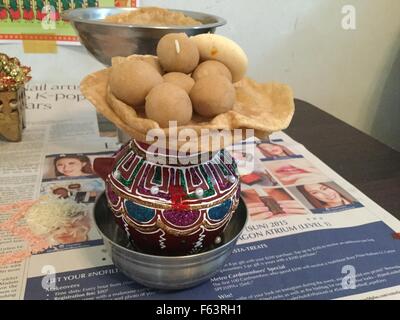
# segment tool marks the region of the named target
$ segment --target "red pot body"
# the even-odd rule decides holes
[[[132,140],[118,151],[112,159],[96,159],[95,169],[106,182],[106,194],[109,206],[117,222],[127,233],[136,248],[144,252],[162,255],[183,255],[196,253],[219,241],[219,237],[229,222],[237,207],[239,200],[240,187],[235,160],[222,150],[214,154],[205,161],[194,163],[186,163],[187,155],[173,155],[169,152],[164,152],[158,162],[154,160],[154,153],[149,152],[148,146]],[[198,155],[197,159],[202,158]]]

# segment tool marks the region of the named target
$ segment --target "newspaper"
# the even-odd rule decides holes
[[[34,199],[43,194],[61,194],[87,207],[87,213],[79,222],[79,232],[56,232],[50,236],[54,244],[51,248],[25,258],[22,262],[0,266],[0,299],[7,299],[210,299],[400,299],[400,243],[399,239],[400,222],[324,164],[303,146],[282,132],[274,133],[269,141],[247,140],[228,149],[238,161],[242,195],[248,209],[249,219],[228,261],[212,279],[196,287],[182,291],[168,292],[146,288],[125,277],[113,264],[93,223],[92,213],[94,201],[104,189],[103,182],[90,171],[83,170],[80,176],[71,176],[61,167],[56,166],[57,160],[73,155],[82,156],[82,163],[92,163],[96,157],[108,156],[119,147],[115,138],[100,138],[94,108],[80,95],[77,86],[47,86],[43,91],[43,85],[30,87],[28,93],[30,105],[27,116],[29,122],[22,143],[0,143],[0,205]],[[22,250],[25,245],[24,240],[1,227],[14,213],[0,212],[0,258]]]
[[[10,204],[19,203],[38,198],[51,183],[42,186],[42,173],[47,154],[58,152],[64,153],[77,149],[87,151],[96,151],[101,150],[109,152],[116,149],[115,139],[109,138],[99,138],[95,109],[86,101],[79,91],[79,85],[62,85],[34,84],[27,86],[27,108],[26,112],[27,126],[23,133],[23,140],[18,143],[8,143],[0,140],[0,208]],[[0,299],[20,299],[24,297],[26,278],[30,257],[21,262],[10,264],[0,264]],[[15,212],[15,210],[0,211],[0,258],[6,258],[13,254],[17,254],[26,247],[26,242],[20,236],[16,236],[9,230],[1,227],[2,223],[6,223]],[[89,190],[93,193],[97,190]]]

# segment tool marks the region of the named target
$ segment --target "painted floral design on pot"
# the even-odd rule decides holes
[[[95,160],[94,166],[95,170],[106,182],[106,194],[109,206],[115,217],[117,222],[127,233],[135,247],[147,253],[166,255],[183,255],[196,253],[221,240],[220,235],[229,222],[237,207],[239,201],[240,187],[235,160],[228,153],[222,150],[208,157],[206,161],[196,164],[188,163],[188,156],[171,155],[167,152],[156,155],[164,158],[166,164],[158,164],[154,159],[155,154],[151,153],[148,145],[131,140],[116,153],[113,158],[99,158]],[[202,155],[195,155],[195,159],[200,159]]]

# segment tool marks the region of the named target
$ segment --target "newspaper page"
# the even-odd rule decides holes
[[[156,290],[141,286],[123,275],[113,264],[93,223],[93,203],[104,188],[101,180],[89,171],[72,177],[62,168],[57,169],[57,160],[80,155],[82,163],[92,163],[96,157],[110,156],[118,145],[110,140],[97,138],[97,131],[82,137],[51,138],[51,127],[60,122],[74,123],[72,113],[70,118],[48,119],[47,132],[48,142],[41,154],[33,185],[31,197],[53,193],[72,199],[86,208],[81,216],[47,235],[52,240],[52,246],[27,258],[19,266],[6,265],[1,268],[10,268],[11,272],[0,274],[3,291],[16,287],[13,298],[24,299],[116,299],[120,300],[139,299],[237,299],[400,299],[400,243],[398,235],[400,222],[337,174],[301,145],[282,132],[274,133],[267,142],[250,139],[228,149],[238,162],[241,185],[241,195],[247,207],[249,219],[229,259],[213,278],[196,287],[185,290],[169,292]],[[96,121],[94,112],[86,118],[77,114],[77,121]],[[1,245],[13,249],[6,238],[2,238]],[[86,110],[85,101],[79,102],[75,101],[70,104],[82,104],[81,110]],[[54,109],[58,109],[58,103],[53,101]],[[21,200],[17,197],[3,202]],[[4,294],[2,298],[12,298]]]
[[[110,150],[115,143],[115,139],[100,139],[96,119],[95,109],[88,103],[80,93],[78,85],[62,85],[35,84],[27,86],[27,107],[26,114],[27,126],[23,133],[22,142],[14,143],[0,141],[0,278],[0,299],[17,299],[23,297],[24,286],[29,258],[13,263],[9,262],[28,251],[26,237],[13,228],[14,224],[13,220],[19,211],[41,195],[42,175],[42,169],[46,159],[45,155],[50,148],[57,149],[57,152],[64,152],[68,147],[68,142],[74,144],[78,141],[84,150]],[[18,223],[18,227],[23,228],[25,224],[22,218]],[[50,181],[46,186],[42,186],[45,190],[51,185]]]
[[[191,289],[172,292],[159,291],[146,288],[125,277],[111,264],[103,246],[83,248],[79,251],[58,252],[47,255],[34,256],[30,262],[24,299],[246,299],[338,299],[343,298],[360,299],[397,298],[400,286],[400,242],[393,236],[400,228],[399,222],[383,210],[372,206],[362,194],[314,157],[302,146],[283,134],[279,134],[269,141],[250,141],[232,151],[239,162],[239,169],[241,176],[242,196],[248,208],[249,220],[228,262],[210,281]],[[44,265],[51,265],[55,271],[57,290],[44,290],[42,286]],[[248,166],[247,161],[257,164]]]

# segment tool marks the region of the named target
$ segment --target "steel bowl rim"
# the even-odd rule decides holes
[[[69,9],[62,13],[62,18],[73,23],[81,23],[97,25],[114,27],[121,28],[138,29],[161,30],[193,30],[210,29],[222,26],[228,22],[224,18],[211,14],[195,11],[184,10],[174,9],[165,8],[165,9],[176,12],[180,12],[184,14],[199,14],[207,16],[209,18],[214,18],[216,22],[208,24],[204,24],[193,26],[181,26],[177,25],[171,26],[144,25],[136,24],[122,24],[105,22],[104,20],[94,20],[82,19],[78,17],[70,17],[72,12],[83,11],[87,11],[107,9],[117,9],[123,11],[135,11],[141,8],[133,8],[127,7],[123,8],[109,7],[102,7],[98,8],[87,8]]]
[[[114,242],[101,231],[95,214],[94,217],[95,225],[101,236],[112,244],[112,246],[116,247],[121,250],[129,252],[141,257],[149,259],[159,259],[168,261],[177,259],[182,260],[193,259],[206,256],[216,252],[222,251],[228,247],[234,242],[236,242],[239,237],[242,233],[248,221],[248,211],[245,202],[241,196],[239,201],[241,201],[246,211],[246,217],[242,227],[238,234],[226,243],[214,249],[199,253],[195,254],[179,256],[164,256],[144,253],[132,250]],[[103,193],[96,201],[95,206],[94,204],[93,211],[94,211],[100,199],[106,193]]]

